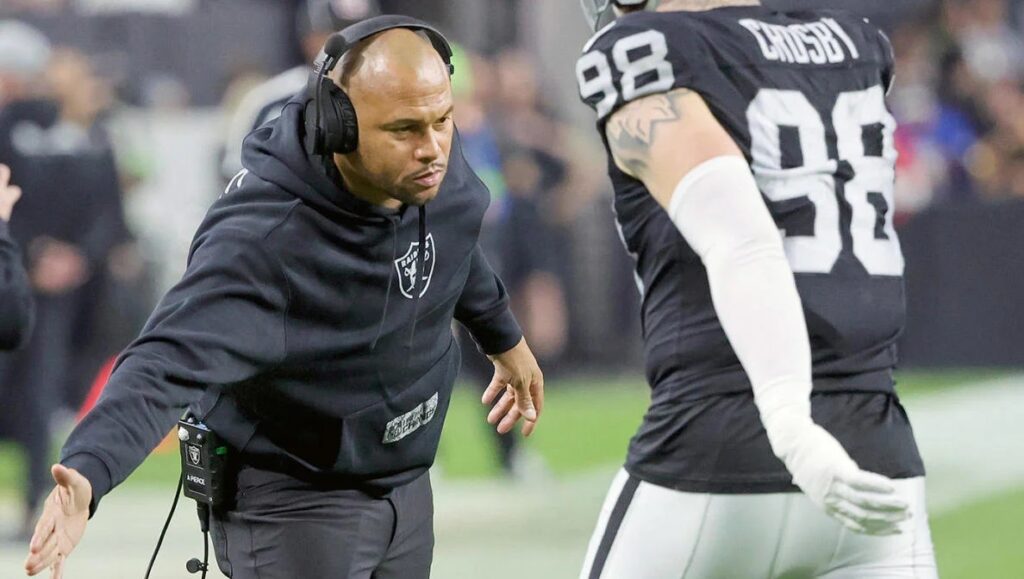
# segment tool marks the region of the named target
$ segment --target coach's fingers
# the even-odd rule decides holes
[[[518,409],[518,408],[513,407],[504,417],[498,425],[497,430],[498,434],[505,434],[511,431],[522,416]]]
[[[523,379],[515,380],[512,385],[515,391],[515,395],[516,407],[520,414],[529,421],[536,421],[538,417],[538,413],[534,404],[531,388],[534,378],[529,376],[527,379]]]
[[[487,422],[493,425],[498,423],[509,411],[513,407],[514,401],[514,394],[510,391],[506,391],[506,392],[493,407],[488,414],[487,418]]]
[[[55,528],[55,518],[52,514],[44,512],[37,523],[32,537],[30,543],[30,552],[39,552],[45,542],[53,532]]]
[[[51,575],[51,579],[62,579],[63,577],[64,564],[66,560],[66,557],[62,555],[59,555],[55,564],[53,568],[53,572]]]
[[[486,405],[492,403],[497,395],[506,389],[506,380],[496,371],[490,383],[484,392],[481,398],[481,402]]]
[[[530,437],[536,428],[537,421],[532,421],[524,420],[523,425],[521,432],[524,437]]]
[[[56,464],[51,467],[51,474],[57,485],[62,509],[65,515],[72,515],[82,510],[87,504],[87,498],[91,498],[91,486],[87,479],[77,471],[60,464]]]
[[[38,552],[30,555],[26,560],[24,566],[28,575],[33,576],[41,572],[54,564],[57,558],[59,541],[56,533],[52,533],[50,537]]]
[[[540,380],[534,383],[531,387],[533,394],[533,399],[538,416],[538,420],[530,421],[528,420],[524,422],[522,433],[524,437],[529,437],[535,431],[540,416],[543,412],[544,400],[544,396],[543,377]]]
[[[0,164],[0,189],[5,188],[9,181],[11,174],[10,168],[4,164]]]

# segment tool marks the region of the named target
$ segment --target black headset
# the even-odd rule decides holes
[[[349,26],[331,35],[315,60],[308,80],[305,116],[306,135],[311,153],[327,157],[335,153],[344,154],[357,150],[359,137],[356,111],[348,95],[327,76],[341,60],[345,53],[366,38],[387,30],[401,28],[422,31],[445,62],[450,75],[454,73],[451,45],[441,33],[429,24],[411,17],[399,15],[385,15],[368,19]]]

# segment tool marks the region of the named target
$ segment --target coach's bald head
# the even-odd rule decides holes
[[[335,161],[347,185],[353,193],[374,203],[394,207],[403,204],[422,205],[435,197],[446,172],[453,134],[451,85],[447,65],[428,39],[410,29],[392,29],[370,37],[348,52],[332,74],[332,79],[347,92],[357,112],[359,131],[359,148],[351,154],[335,156]]]

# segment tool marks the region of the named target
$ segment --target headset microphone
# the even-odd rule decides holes
[[[323,51],[328,55],[337,59],[344,53],[347,48],[347,42],[344,36],[337,35],[332,35],[325,44]]]

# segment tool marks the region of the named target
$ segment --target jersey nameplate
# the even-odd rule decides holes
[[[849,59],[856,60],[861,57],[855,44],[843,28],[833,18],[823,18],[817,21],[799,24],[783,25],[773,24],[753,19],[743,19],[738,22],[755,37],[763,55],[767,60],[785,63],[810,64],[830,64],[841,63]]]

